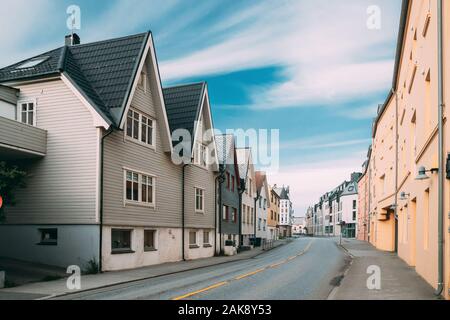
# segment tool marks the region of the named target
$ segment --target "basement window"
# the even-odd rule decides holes
[[[132,231],[131,230],[127,230],[113,229],[111,232],[111,244],[112,252],[113,254],[128,253],[134,253],[131,249],[131,235]]]
[[[42,245],[48,245],[55,246],[57,245],[58,233],[56,228],[52,228],[50,229],[39,229],[40,235],[40,242],[37,244]]]

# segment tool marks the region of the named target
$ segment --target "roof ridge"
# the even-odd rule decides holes
[[[152,31],[148,31],[146,32],[142,32],[137,34],[127,35],[129,36],[124,36],[102,40],[90,42],[88,43],[80,44],[72,46],[70,47],[77,48],[84,47],[88,47],[94,45],[96,45],[113,41],[118,41],[127,39],[141,36],[150,34],[151,32]]]
[[[201,85],[205,86],[207,83],[206,81],[202,81],[200,82],[195,82],[182,84],[176,85],[165,87],[162,89],[165,90],[174,89],[179,88],[191,86],[197,85]]]

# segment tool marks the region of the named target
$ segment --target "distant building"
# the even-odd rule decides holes
[[[306,234],[307,227],[306,226],[306,217],[294,217],[293,219],[292,230],[292,234],[295,235],[302,235]]]
[[[292,203],[290,199],[290,194],[289,187],[283,187],[281,188],[274,188],[274,191],[279,195],[280,199],[279,215],[279,219],[278,224],[279,222],[280,236],[283,237],[291,237],[292,235],[293,211]]]

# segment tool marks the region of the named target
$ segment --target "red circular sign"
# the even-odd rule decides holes
[[[3,199],[0,195],[0,209],[2,207],[3,203]]]

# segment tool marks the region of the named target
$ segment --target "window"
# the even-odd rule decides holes
[[[210,232],[208,231],[204,231],[203,234],[203,245],[206,246],[210,246],[211,242],[210,244]]]
[[[204,212],[204,190],[199,188],[195,188],[195,208],[196,212]]]
[[[124,252],[128,253],[131,252],[131,235],[132,231],[131,230],[127,230],[113,229],[111,233],[111,242],[112,252],[115,253],[119,253]]]
[[[194,155],[194,164],[204,167],[208,166],[207,165],[207,147],[199,142],[196,142],[196,145]],[[228,188],[229,190],[229,186],[228,184]],[[229,184],[229,182],[226,183]]]
[[[40,235],[40,245],[51,245],[55,246],[57,245],[58,233],[56,228],[52,228],[54,229],[39,229]]]
[[[228,220],[228,208],[225,204],[223,207],[222,217],[224,221],[225,219],[225,221]]]
[[[356,211],[353,211],[353,219],[355,222],[356,218]]]
[[[34,126],[36,125],[36,112],[35,103],[33,102],[20,102],[19,105],[20,116],[20,120],[21,122],[29,125]]]
[[[226,187],[229,191],[230,187],[230,174],[228,171],[226,174]]]
[[[144,230],[144,251],[156,251],[156,240],[155,242],[156,235],[156,231],[154,230]]]
[[[356,210],[357,202],[356,200],[353,200],[353,210]]]
[[[232,186],[231,191],[234,192],[235,190],[235,178],[232,174],[231,178]]]
[[[237,209],[235,208],[233,208],[232,217],[232,222],[235,223],[237,222]]]
[[[266,226],[267,222],[265,218],[263,221],[263,231],[266,231]]]
[[[48,56],[42,56],[44,57],[39,57],[25,62],[16,67],[16,69],[23,69],[32,68],[46,61],[51,57]]]
[[[154,206],[155,202],[154,203],[155,191],[154,184],[155,182],[153,177],[127,170],[125,172],[125,199],[127,203],[135,203]]]
[[[140,143],[153,147],[154,145],[154,121],[148,117],[141,114],[133,110],[129,110],[127,115],[127,119],[126,136],[131,139],[136,140]]]
[[[196,248],[198,247],[197,242],[197,232],[193,231],[192,231],[190,232],[189,233],[189,244],[190,248]]]
[[[139,78],[138,83],[138,87],[146,92],[147,84],[147,76],[145,72],[143,71],[142,71]]]
[[[261,227],[262,219],[260,218],[258,218],[258,230],[261,231],[261,229],[262,225]]]

